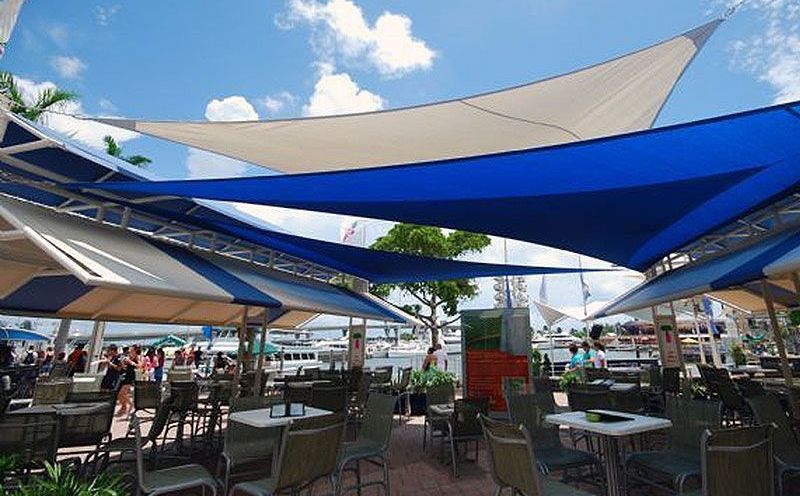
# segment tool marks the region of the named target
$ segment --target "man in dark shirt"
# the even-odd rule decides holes
[[[104,391],[112,391],[116,389],[119,382],[119,378],[123,369],[116,345],[112,344],[107,348],[106,356],[104,360],[107,364],[106,372],[101,384],[101,389]]]

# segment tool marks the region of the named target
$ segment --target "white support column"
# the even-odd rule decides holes
[[[72,319],[60,319],[56,336],[54,340],[54,353],[56,357],[60,353],[66,351],[66,345],[69,338],[69,332],[71,325]]]
[[[769,290],[769,286],[766,279],[762,279],[762,289],[766,306],[776,345],[781,364],[781,368],[788,391],[791,406],[793,410],[797,409],[794,401],[793,382],[792,373],[788,359],[783,338],[777,317],[772,296]],[[795,411],[795,416],[800,412]]]
[[[700,360],[701,364],[706,365],[707,363],[703,342],[699,327],[699,318],[697,310],[697,304],[694,298],[689,301],[691,301],[693,313],[694,327],[695,333],[698,343],[700,354]]]
[[[98,365],[102,352],[102,344],[104,339],[104,335],[106,327],[106,322],[102,321],[95,321],[89,345],[89,349],[87,350],[88,358],[87,372],[94,373],[98,372]]]
[[[239,387],[243,366],[244,368],[244,357],[246,342],[246,326],[247,322],[248,306],[243,307],[241,322],[238,331],[238,336],[239,342],[237,354],[237,362],[234,374],[234,391],[237,396],[240,394]]]
[[[255,376],[255,382],[257,394],[259,395],[263,394],[263,390],[261,389],[263,369],[264,367],[264,357],[266,346],[267,333],[268,315],[268,309],[263,307],[263,313],[262,324],[259,347],[259,354]]]

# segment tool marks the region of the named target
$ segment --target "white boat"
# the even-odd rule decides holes
[[[448,354],[460,354],[462,350],[462,335],[460,330],[456,330],[443,333],[441,339],[444,347]]]
[[[405,341],[393,346],[388,349],[387,354],[387,358],[403,358],[411,356],[425,355],[427,351],[427,347],[423,343],[416,341]]]

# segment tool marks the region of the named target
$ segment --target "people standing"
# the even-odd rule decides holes
[[[583,368],[593,368],[595,360],[595,354],[592,350],[590,345],[588,341],[582,341],[581,347],[583,352],[582,363]]]
[[[567,369],[568,372],[578,371],[582,366],[583,362],[583,354],[575,343],[571,343],[569,347],[569,351],[571,356]]]
[[[595,351],[594,364],[594,368],[607,368],[607,361],[606,357],[605,346],[599,341],[595,341],[594,345]]]
[[[36,365],[38,361],[38,354],[35,349],[35,347],[31,345],[28,349],[22,363],[25,365]]]
[[[54,358],[54,352],[53,347],[47,347],[44,353],[44,357],[41,362],[41,373],[49,373],[53,363]]]
[[[435,347],[429,347],[425,358],[422,365],[422,370],[426,372],[433,368],[437,368],[437,357],[435,353]]]
[[[105,374],[101,383],[101,390],[107,392],[116,390],[123,367],[120,362],[121,358],[116,345],[112,344],[108,348],[105,356],[102,361],[106,366]]]
[[[157,349],[156,354],[156,358],[157,362],[154,371],[153,376],[153,380],[158,383],[162,382],[163,378],[163,374],[165,362],[165,353],[162,347]]]
[[[446,371],[448,367],[448,356],[446,351],[443,347],[441,343],[437,343],[434,348],[435,348],[434,354],[436,355],[436,366],[441,370]]]
[[[69,375],[73,376],[77,373],[85,373],[88,361],[88,356],[85,350],[85,343],[77,343],[68,358],[69,371]]]
[[[123,355],[125,355],[121,362],[123,369],[123,375],[118,399],[119,409],[117,413],[118,417],[126,417],[133,406],[132,396],[131,391],[136,379],[136,371],[140,364],[137,347],[131,346],[123,350]]]

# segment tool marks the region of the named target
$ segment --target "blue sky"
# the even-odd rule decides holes
[[[23,78],[27,88],[52,83],[80,94],[80,103],[65,110],[90,115],[113,115],[154,119],[271,118],[405,106],[465,95],[518,84],[575,69],[658,42],[703,23],[724,12],[727,3],[719,0],[654,2],[648,1],[507,0],[502,2],[470,1],[287,0],[220,2],[139,0],[125,3],[110,1],[56,2],[30,1],[24,6],[0,67]],[[800,99],[800,40],[797,36],[799,8],[795,0],[750,0],[713,36],[682,79],[657,122],[658,126],[767,105],[779,100]],[[153,157],[152,171],[165,177],[264,173],[257,168],[157,140],[117,133],[127,152]],[[249,210],[285,227],[317,238],[336,239],[342,220],[334,216],[263,209]],[[515,242],[511,250],[512,263],[575,263],[571,255]],[[598,299],[610,299],[636,281],[625,277],[589,280]],[[54,126],[95,143],[104,131],[55,116]],[[576,281],[548,283],[556,303],[576,306]],[[366,236],[370,239],[385,230],[386,223],[374,223]],[[481,259],[497,261],[500,251],[497,242]],[[472,305],[485,306],[492,297],[488,290]]]

